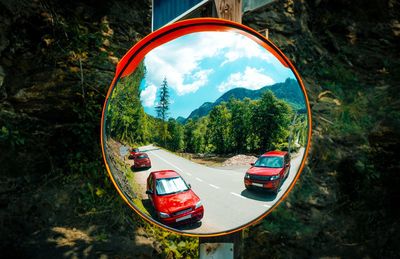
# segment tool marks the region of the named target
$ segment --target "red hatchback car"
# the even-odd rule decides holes
[[[149,168],[151,167],[151,163],[150,159],[146,153],[136,153],[133,157],[134,163],[133,167],[134,169],[145,168]]]
[[[132,148],[129,152],[128,160],[129,159],[134,159],[135,156],[140,152],[138,148]]]
[[[276,194],[277,194],[283,182],[289,174],[290,170],[290,157],[288,152],[280,151],[270,151],[260,156],[255,163],[251,163],[252,167],[246,172],[244,179],[244,184],[247,189],[258,188],[262,188],[271,191]]]
[[[160,222],[167,225],[180,225],[199,221],[203,218],[204,210],[201,200],[192,190],[190,185],[188,185],[178,173],[172,170],[164,170],[160,171],[151,172],[147,180],[147,189],[146,193],[151,201]]]

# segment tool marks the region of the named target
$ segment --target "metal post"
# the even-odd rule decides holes
[[[199,237],[199,255],[200,259],[242,259],[242,239],[243,241],[242,231],[238,231],[233,233],[222,236],[210,237]],[[240,23],[242,22],[242,0],[214,0],[216,11],[217,17],[222,18]]]
[[[243,258],[243,252],[242,254],[243,246],[242,244],[243,240],[242,230],[237,232],[233,233],[222,236],[212,237],[199,237],[199,255],[200,259],[239,259]]]
[[[221,18],[233,21],[240,23],[242,22],[242,0],[215,0],[216,7],[219,19],[220,18]]]

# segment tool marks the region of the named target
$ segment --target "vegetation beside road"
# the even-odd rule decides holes
[[[227,102],[223,102],[213,107],[208,115],[194,119],[189,119],[183,124],[173,118],[168,118],[169,102],[168,83],[166,78],[161,86],[158,103],[155,107],[159,118],[153,117],[145,113],[140,100],[140,84],[146,69],[142,62],[131,75],[121,78],[111,94],[107,108],[105,126],[107,135],[126,145],[133,146],[140,146],[153,143],[172,151],[183,153],[196,153],[221,155],[235,153],[259,153],[274,149],[286,150],[290,147],[294,149],[305,145],[307,140],[308,121],[305,113],[297,114],[287,102],[278,98],[270,91],[265,91],[257,101],[246,98],[240,100],[232,98]]]

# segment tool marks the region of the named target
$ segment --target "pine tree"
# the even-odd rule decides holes
[[[169,107],[169,92],[167,80],[165,77],[161,86],[159,97],[159,101],[156,107],[155,108],[157,113],[157,117],[161,119],[164,123],[167,120]]]
[[[169,102],[169,92],[167,80],[165,77],[164,79],[160,89],[159,100],[158,104],[155,108],[157,113],[157,118],[161,119],[160,128],[160,135],[163,142],[164,148],[166,145],[166,141],[169,135],[168,130],[168,126],[166,122],[167,118],[168,118]]]

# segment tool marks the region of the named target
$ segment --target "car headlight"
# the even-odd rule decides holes
[[[245,174],[245,179],[250,179],[250,174],[248,173]]]
[[[278,175],[274,175],[276,176],[272,176],[271,175],[270,180],[276,180],[280,178],[280,176]]]
[[[200,201],[198,201],[195,206],[195,209],[200,208],[202,206],[202,202]]]
[[[161,218],[168,218],[171,216],[169,214],[161,212],[159,212],[160,219]]]

